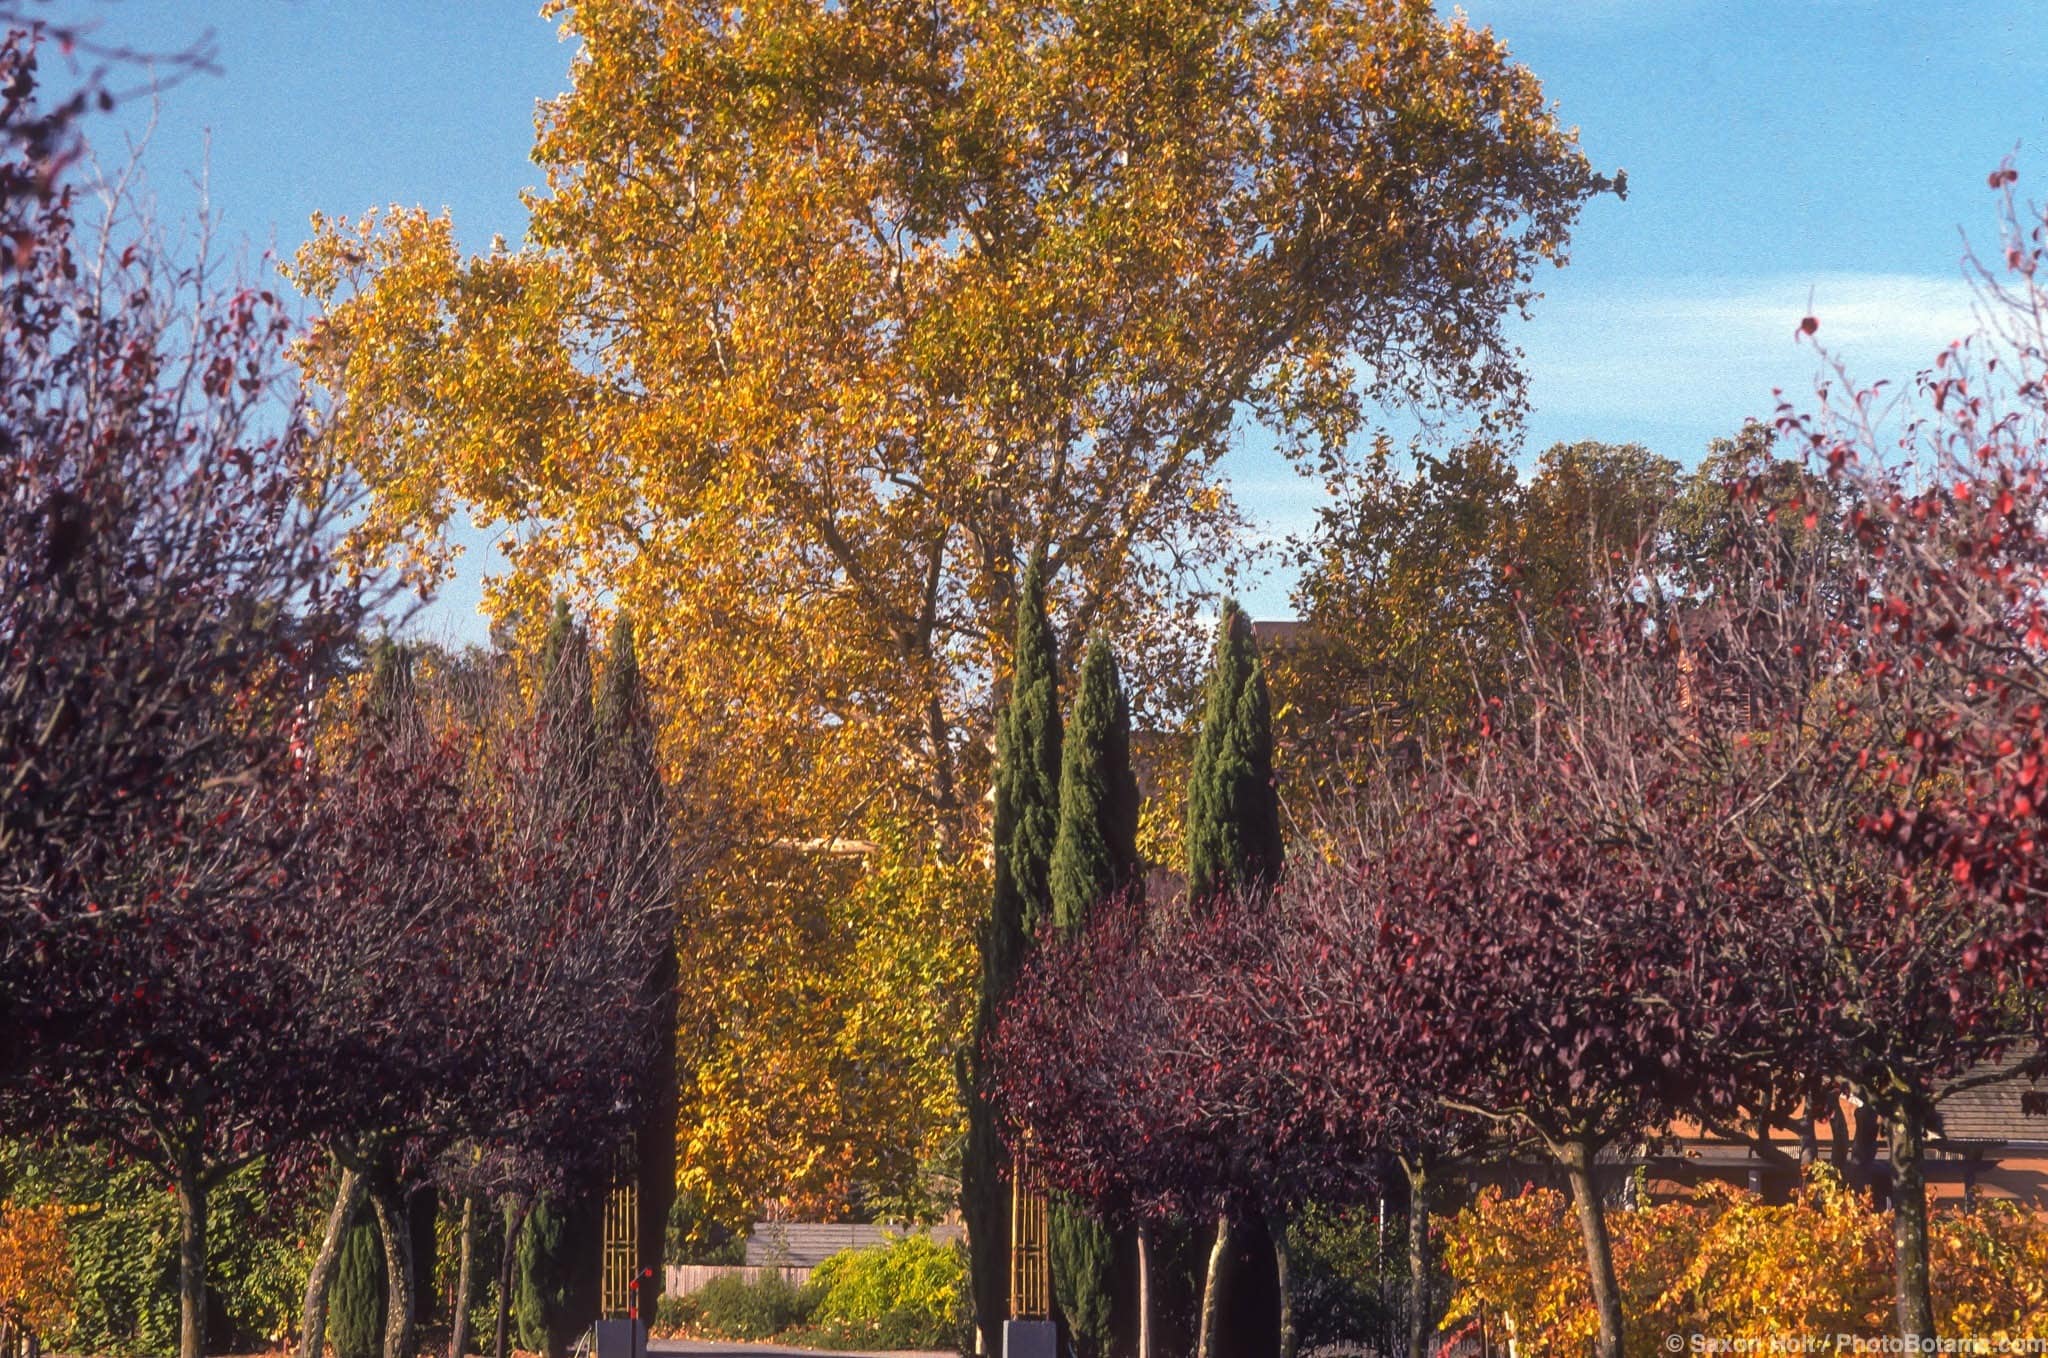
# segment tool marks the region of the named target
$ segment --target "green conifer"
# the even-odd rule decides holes
[[[385,1274],[382,1249],[374,1223],[365,1210],[344,1235],[341,1257],[329,1304],[327,1333],[337,1358],[380,1358],[386,1317]]]
[[[544,1195],[534,1208],[520,1239],[514,1295],[520,1345],[524,1348],[559,1358],[598,1316],[603,1189],[582,1186],[571,1199]],[[537,662],[536,711],[544,744],[539,776],[543,794],[559,799],[561,810],[573,817],[587,814],[590,782],[597,773],[598,740],[588,638],[563,599],[557,599]]]
[[[1186,828],[1187,873],[1190,896],[1198,900],[1216,892],[1268,884],[1279,875],[1283,854],[1277,793],[1274,781],[1270,701],[1249,618],[1234,601],[1226,601],[1218,627],[1216,652],[1206,686],[1201,728],[1190,771]]]
[[[1130,714],[1111,646],[1100,635],[1091,640],[1082,665],[1064,741],[1057,835],[1049,872],[1053,919],[1064,934],[1079,933],[1097,903],[1140,882],[1136,843],[1139,797],[1130,759]],[[1050,1239],[1054,1292],[1079,1358],[1101,1358],[1111,1348],[1116,1244],[1111,1232],[1081,1205],[1059,1197],[1051,1204]]]
[[[1219,620],[1216,649],[1206,687],[1201,728],[1190,771],[1185,832],[1189,896],[1197,902],[1225,891],[1254,889],[1272,883],[1280,873],[1283,851],[1273,765],[1270,700],[1250,621],[1234,600],[1226,600]],[[1236,1224],[1228,1215],[1219,1217],[1204,1288],[1197,1348],[1198,1358],[1216,1358],[1223,1294],[1250,1291],[1250,1287],[1225,1283],[1226,1266],[1236,1248]],[[1258,1288],[1270,1292],[1285,1269],[1266,1246],[1264,1262],[1250,1270]],[[1282,1348],[1289,1344],[1291,1320],[1284,1288],[1278,1300]]]
[[[649,1282],[638,1299],[642,1316],[652,1316],[664,1277],[665,1226],[675,1199],[676,1142],[679,1090],[676,1050],[678,962],[674,915],[666,911],[648,933],[648,1002],[655,1016],[641,1086],[644,1095],[634,1153],[640,1227],[637,1256]],[[630,618],[622,611],[612,627],[595,708],[597,734],[607,775],[624,783],[628,835],[667,836],[666,814],[654,743],[654,727],[637,658],[635,634]]]
[[[1136,885],[1139,876],[1136,843],[1140,798],[1131,765],[1129,708],[1111,646],[1099,636],[1091,640],[1080,673],[1070,721],[1066,729],[1059,795],[1058,830],[1051,862],[1049,887],[1054,920],[1069,935],[1082,929],[1089,911],[1105,897]]]
[[[1039,922],[1050,910],[1049,867],[1058,828],[1057,803],[1061,761],[1061,722],[1058,708],[1056,643],[1046,613],[1042,562],[1034,558],[1026,569],[1019,593],[1013,671],[1007,703],[998,723],[994,819],[994,881],[990,913],[980,928],[980,987],[965,1081],[969,1120],[962,1172],[962,1196],[970,1243],[970,1273],[975,1313],[987,1353],[1000,1353],[1001,1322],[1007,1313],[1009,1186],[994,1110],[983,1096],[981,1074],[974,1062],[999,1006],[1015,982],[1028,943]]]

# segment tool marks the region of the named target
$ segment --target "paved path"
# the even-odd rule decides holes
[[[655,1338],[648,1342],[649,1355],[687,1355],[691,1358],[958,1358],[951,1351],[896,1351],[885,1353],[850,1351],[830,1351],[769,1344]]]

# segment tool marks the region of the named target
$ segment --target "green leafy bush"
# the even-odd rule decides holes
[[[811,1319],[814,1293],[790,1282],[779,1273],[768,1273],[752,1281],[736,1274],[713,1279],[686,1300],[695,1303],[698,1326],[711,1337],[736,1340],[757,1340],[770,1338]]]
[[[670,1337],[694,1333],[702,1328],[702,1308],[697,1294],[673,1295],[665,1293],[658,1298],[656,1316],[650,1332],[658,1337]]]
[[[964,1254],[958,1247],[939,1244],[922,1235],[908,1235],[880,1247],[843,1251],[823,1261],[814,1271],[809,1286],[817,1301],[811,1315],[815,1341],[835,1347],[936,1349],[956,1345],[963,1302]]]
[[[1347,1208],[1313,1204],[1299,1211],[1290,1224],[1291,1267],[1299,1340],[1304,1351],[1332,1346],[1377,1347],[1394,1344],[1406,1332],[1407,1258],[1405,1209],[1391,1212],[1383,1226],[1375,1210],[1364,1206]]]

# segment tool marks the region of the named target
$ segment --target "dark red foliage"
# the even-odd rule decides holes
[[[278,299],[257,290],[214,291],[201,267],[182,268],[140,247],[79,240],[66,188],[0,198],[0,237],[12,245],[10,268],[0,275],[0,711],[0,998],[0,1025],[24,1040],[0,1057],[0,1081],[34,1043],[49,949],[79,947],[71,933],[106,934],[117,919],[160,908],[164,895],[219,896],[257,888],[267,828],[251,814],[290,773],[291,732],[308,698],[337,666],[373,599],[333,570],[327,549],[345,498],[322,476],[300,412],[272,388],[288,323]],[[33,100],[15,92],[31,69],[19,46],[0,55],[0,142],[21,174],[46,172]],[[177,859],[170,881],[138,870],[155,854]]]

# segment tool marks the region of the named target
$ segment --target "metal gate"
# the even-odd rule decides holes
[[[1013,1159],[1010,1249],[1010,1319],[1041,1320],[1050,1317],[1050,1274],[1048,1201],[1044,1191],[1042,1174],[1030,1154],[1028,1144],[1020,1145]]]
[[[633,1171],[634,1159],[628,1154],[619,1156],[613,1185],[605,1200],[602,1241],[601,1315],[607,1318],[638,1318],[651,1321],[653,1317],[638,1317],[638,1189]]]

